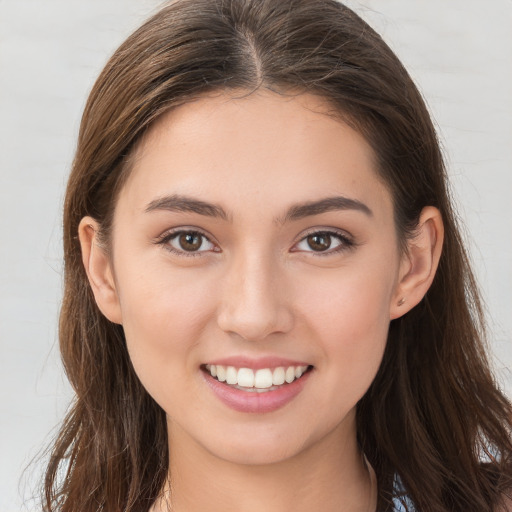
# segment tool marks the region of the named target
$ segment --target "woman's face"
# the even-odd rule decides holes
[[[119,307],[110,318],[123,325],[132,363],[143,385],[167,414],[171,442],[188,444],[226,460],[248,464],[276,462],[316,447],[339,447],[341,443],[355,443],[355,407],[374,379],[382,358],[402,266],[394,224],[391,194],[377,177],[373,153],[365,139],[345,124],[325,115],[327,107],[322,100],[307,94],[288,99],[269,92],[257,92],[239,100],[225,94],[206,97],[173,110],[154,125],[136,151],[132,172],[120,194],[113,223],[111,268]]]

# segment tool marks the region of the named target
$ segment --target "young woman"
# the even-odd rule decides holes
[[[329,0],[178,0],[161,9],[118,49],[95,84],[85,110],[65,204],[64,233],[66,268],[60,335],[63,360],[77,398],[56,442],[45,481],[45,511],[242,511],[266,510],[473,512],[511,510],[511,406],[493,382],[483,347],[483,327],[478,295],[447,194],[445,173],[436,135],[422,99],[404,68],[379,36],[348,8]]]

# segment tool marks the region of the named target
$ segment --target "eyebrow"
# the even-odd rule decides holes
[[[281,224],[332,211],[349,210],[354,210],[359,211],[370,217],[374,215],[369,207],[360,201],[342,196],[334,196],[319,200],[301,203],[291,206],[283,217],[274,218],[275,223]],[[162,210],[178,212],[190,212],[205,216],[220,218],[224,220],[230,220],[229,216],[221,206],[183,195],[174,194],[156,199],[150,202],[145,210],[148,213],[153,211]]]
[[[287,212],[282,220],[277,218],[277,222],[282,223],[289,221],[294,221],[302,219],[306,217],[317,215],[333,211],[354,210],[359,211],[370,217],[373,216],[372,210],[365,204],[360,201],[342,196],[334,196],[315,201],[300,203],[291,207]]]
[[[224,209],[217,205],[186,196],[174,194],[174,195],[162,197],[154,200],[149,203],[145,210],[147,213],[158,210],[162,210],[178,212],[190,212],[209,217],[217,217],[228,221],[228,216]]]

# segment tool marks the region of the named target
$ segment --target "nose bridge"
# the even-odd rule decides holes
[[[247,340],[260,340],[266,338],[269,334],[288,331],[291,327],[293,321],[291,311],[287,305],[285,284],[286,280],[275,257],[269,254],[264,254],[262,250],[256,251],[249,250],[234,257],[227,271],[222,289],[221,305],[218,317],[218,323],[222,330],[236,334]]]

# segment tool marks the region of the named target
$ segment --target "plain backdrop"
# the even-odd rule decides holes
[[[41,452],[64,413],[71,396],[58,358],[56,329],[61,291],[61,209],[66,177],[71,164],[80,117],[89,90],[109,55],[140,22],[158,8],[157,0],[0,0],[0,508],[1,512],[39,509],[31,497],[43,463],[36,461],[22,477],[22,470]],[[488,309],[494,365],[502,386],[512,395],[512,43],[512,0],[496,0],[484,3],[479,0],[355,0],[348,2],[381,33],[408,68],[425,97],[435,119],[445,152],[455,200],[467,231],[468,245]]]

